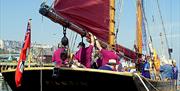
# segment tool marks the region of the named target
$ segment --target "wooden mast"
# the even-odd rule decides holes
[[[136,18],[137,16],[136,25],[137,26],[136,33],[136,44],[138,49],[138,53],[141,53],[142,55],[142,0],[137,0],[137,7]]]
[[[115,28],[115,0],[109,0],[110,2],[110,24],[108,25],[110,25],[109,29],[110,27],[109,31],[110,29],[109,35],[109,39],[108,43],[109,43],[111,49],[115,44],[115,40],[114,42],[115,38],[115,32],[114,34]]]

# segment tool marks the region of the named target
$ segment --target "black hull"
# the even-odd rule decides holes
[[[59,73],[56,76],[51,74],[53,74],[53,68],[33,68],[31,69],[25,69],[24,73],[23,74],[22,86],[18,88],[16,88],[14,79],[15,77],[15,70],[8,71],[4,72],[2,72],[2,74],[5,80],[9,85],[13,91],[41,91],[42,88],[42,91],[57,91],[65,89],[83,90],[87,90],[93,89],[91,90],[100,89],[122,89],[126,91],[146,91],[146,89],[140,80],[137,76],[131,73],[123,73],[108,71],[99,70],[89,69],[78,69],[62,68],[58,69],[57,73]],[[161,83],[154,83],[152,84],[157,84],[154,88],[148,80],[147,83],[145,78],[144,81],[149,90],[150,91],[156,91],[156,86],[160,86],[161,86],[162,89],[165,86],[165,88],[168,88],[166,84],[163,85],[163,87],[160,84]],[[169,90],[159,90],[162,91],[171,91]]]

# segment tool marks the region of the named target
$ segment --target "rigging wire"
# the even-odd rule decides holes
[[[119,16],[117,16],[118,25],[117,26],[115,38],[115,42],[117,45],[117,39],[120,25],[120,18],[122,14],[123,10],[123,0],[120,0],[120,10],[119,8],[120,12],[119,10]]]
[[[171,59],[171,54],[169,50],[168,40],[167,37],[165,27],[163,20],[163,19],[160,8],[159,1],[160,0],[155,0],[157,1],[158,11],[158,12],[160,16],[162,26],[164,35],[165,36],[166,44],[166,45],[168,49],[169,59]]]
[[[137,0],[132,0],[133,5],[136,10],[136,7],[137,9],[136,4]],[[138,43],[137,42],[136,37],[136,32],[135,35],[135,43],[134,44]],[[134,13],[137,13],[137,11],[135,10],[136,12]]]
[[[120,16],[122,15],[123,9],[123,0],[120,0],[120,7],[119,11],[120,9],[119,13],[118,24],[118,29],[120,26]]]
[[[170,2],[170,15],[171,27],[170,26],[171,34],[171,41],[170,45],[171,43],[171,48],[173,48],[173,45],[172,40],[173,42],[172,35],[173,35],[172,28],[173,24],[172,23],[172,12],[173,14],[172,9],[172,4],[173,0]]]
[[[180,11],[179,13],[179,17],[176,18],[179,18],[179,20],[177,19],[179,22],[180,20]],[[179,60],[177,64],[180,64],[180,57],[179,55]],[[180,54],[180,48],[178,45],[179,49],[179,53],[176,54]],[[180,35],[179,37],[179,44],[180,46]],[[177,34],[180,34],[180,31],[178,31]],[[180,10],[180,5],[178,5],[179,7]],[[180,27],[180,22],[179,25]],[[177,29],[178,29],[178,28],[177,27]],[[177,57],[177,59],[178,59],[178,58]],[[179,67],[180,69],[180,66]],[[180,75],[180,72],[179,73]],[[180,76],[179,75],[179,77],[180,77]]]
[[[146,53],[148,53],[148,44],[147,46],[148,42],[147,39],[148,38],[147,34],[147,30],[150,35],[148,28],[149,30],[148,24],[145,13],[145,11],[144,7],[145,9],[144,5],[144,3],[145,5],[144,0],[142,0],[142,8],[141,6],[142,11],[142,15],[143,19],[142,18],[142,23],[144,23],[144,25],[143,25],[145,29],[144,28],[145,32],[146,35],[144,36],[143,34],[143,37],[147,37],[145,39],[147,40],[145,40],[146,46],[145,45],[146,50]]]
[[[151,14],[152,18],[151,16],[152,20],[151,18],[152,22],[152,27],[153,25],[152,29],[153,31],[157,29],[155,27],[156,23],[155,25],[155,20],[154,16],[156,16],[153,14],[157,14],[155,12],[154,2],[151,2],[151,6],[149,7],[152,7],[152,13],[151,11],[152,15]],[[151,38],[151,42],[152,42],[152,38],[150,33],[150,29],[148,32]],[[148,11],[149,11],[149,10],[148,9]]]
[[[41,0],[46,3],[48,0]]]
[[[152,27],[153,25],[152,30],[156,30],[157,32],[158,28],[157,25],[157,21],[155,21],[155,17],[157,17],[157,15],[153,15],[157,13],[154,11],[158,9],[155,9],[155,2],[151,2],[151,5],[153,6],[149,6],[153,8],[151,8],[152,12]],[[163,45],[163,41],[162,34],[160,31],[160,37],[161,43],[160,41],[161,47],[162,48],[159,48],[160,53],[161,51],[161,56],[165,55],[164,54]],[[153,46],[153,42],[151,34],[149,32],[150,36],[150,40],[152,44],[152,48]],[[157,12],[158,12],[158,11],[157,10]],[[149,31],[150,31],[150,30],[149,29]],[[158,36],[159,36],[159,35],[158,34]]]
[[[138,0],[132,0],[133,2],[134,8],[136,8],[136,1]]]
[[[51,9],[54,5],[55,1],[53,1],[50,6]],[[41,0],[44,2],[42,3],[47,3],[48,0]]]

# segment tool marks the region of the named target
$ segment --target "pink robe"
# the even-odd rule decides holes
[[[89,68],[91,67],[92,55],[93,49],[93,45],[89,45],[91,46],[84,48],[80,48],[76,53],[74,57],[76,60],[77,60],[86,67]]]
[[[56,50],[55,51],[52,57],[52,62],[55,62],[57,64],[55,65],[59,67],[62,66],[62,61],[60,57],[61,52],[63,52],[65,48],[59,48]],[[66,59],[65,62],[67,61]]]

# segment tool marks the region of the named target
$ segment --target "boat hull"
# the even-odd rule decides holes
[[[15,80],[14,82],[15,74],[15,70],[14,70],[3,72],[2,73],[3,76],[5,81],[7,81],[7,82],[13,91],[48,91],[61,90],[65,89],[65,90],[69,89],[80,90],[78,89],[85,90],[89,89],[87,90],[93,89],[91,90],[98,89],[124,89],[127,91],[146,91],[145,87],[139,79],[139,78],[134,75],[132,74],[134,73],[124,73],[100,70],[90,69],[80,69],[62,68],[58,69],[55,71],[54,72],[53,68],[35,68],[33,69],[25,69],[23,75],[22,83],[21,87],[17,88],[15,85]],[[150,91],[156,91],[156,89],[152,87],[149,83],[146,83],[147,86]]]
[[[154,80],[142,78],[144,79],[144,82],[149,83],[150,83],[156,88],[160,91],[177,91],[176,88],[175,84],[174,84],[173,80],[164,81],[158,80]]]

